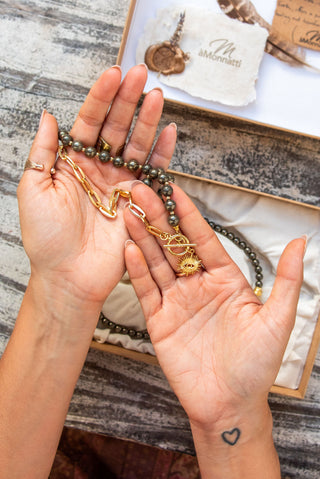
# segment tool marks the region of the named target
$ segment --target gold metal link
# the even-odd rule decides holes
[[[95,191],[92,190],[88,192],[88,196],[91,202],[95,207],[99,209],[102,204],[101,200],[99,196]]]

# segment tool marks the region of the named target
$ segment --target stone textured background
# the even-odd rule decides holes
[[[104,69],[115,64],[129,5],[129,0],[52,0],[0,1],[0,64],[1,74],[0,107],[1,142],[0,183],[1,206],[0,235],[1,244],[0,259],[0,351],[2,352],[11,333],[29,275],[29,267],[21,241],[16,196],[16,189],[43,107],[54,114],[60,125],[70,127],[89,88]],[[239,121],[209,113],[167,103],[160,126],[174,120],[178,125],[178,142],[172,165],[173,169],[319,206],[320,202],[320,141]],[[159,368],[95,350],[90,350],[72,401],[66,423],[82,429],[135,440],[173,450],[194,453],[193,444],[187,418]],[[305,400],[298,400],[272,395],[270,401],[274,419],[274,435],[284,474],[291,478],[318,479],[320,475],[320,357],[318,353]]]

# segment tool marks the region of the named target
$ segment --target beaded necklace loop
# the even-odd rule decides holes
[[[128,198],[130,211],[143,222],[148,232],[167,244],[162,245],[170,254],[178,257],[178,271],[177,276],[189,276],[200,270],[203,266],[194,249],[196,245],[189,242],[188,238],[180,232],[179,226],[180,220],[175,213],[176,203],[170,198],[174,191],[169,182],[174,182],[174,176],[161,168],[155,168],[149,164],[141,165],[135,158],[127,161],[119,154],[113,158],[110,153],[112,147],[100,136],[96,146],[84,146],[81,141],[73,139],[69,132],[60,129],[58,136],[61,144],[58,149],[58,158],[64,160],[71,166],[76,177],[88,195],[91,202],[103,215],[109,218],[115,218],[117,214],[116,209],[120,197]],[[133,173],[140,172],[146,176],[141,181],[151,188],[154,180],[158,181],[160,187],[158,192],[168,213],[168,223],[175,230],[174,235],[160,230],[149,223],[143,210],[132,202],[131,193],[118,189],[113,190],[108,206],[102,204],[98,194],[92,188],[84,172],[67,154],[67,147],[78,153],[83,152],[87,158],[99,160],[103,163],[110,163],[117,168],[126,168]],[[256,254],[247,243],[225,228],[205,218],[208,223],[214,231],[223,235],[244,251],[254,268],[256,278],[254,292],[258,297],[262,295],[262,268]]]

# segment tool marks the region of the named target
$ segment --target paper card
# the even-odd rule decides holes
[[[184,9],[185,17],[180,45],[182,51],[188,54],[189,59],[183,72],[167,75],[159,74],[159,80],[166,85],[183,90],[193,96],[207,100],[220,102],[225,105],[238,106],[245,106],[256,99],[255,85],[268,34],[267,30],[257,25],[249,25],[231,19],[222,13],[214,13],[198,7],[188,6]],[[182,8],[159,9],[156,17],[148,20],[144,32],[138,44],[136,59],[137,63],[145,61],[145,53],[149,46],[163,42],[170,39],[176,28]]]
[[[304,47],[320,51],[320,0],[278,0],[272,26],[275,30],[279,31],[291,42]]]

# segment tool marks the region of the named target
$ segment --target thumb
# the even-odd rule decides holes
[[[288,340],[295,321],[296,311],[301,287],[303,279],[303,259],[305,251],[307,238],[301,237],[290,242],[285,249],[280,258],[277,270],[276,279],[270,296],[265,305],[269,312],[270,317],[280,322],[278,331],[285,330],[287,334]]]
[[[31,177],[33,182],[37,182],[42,180],[50,175],[50,171],[55,162],[58,145],[58,126],[55,118],[44,109],[39,124],[39,128],[32,145],[28,159],[26,163],[23,179],[28,179],[29,181]]]

